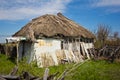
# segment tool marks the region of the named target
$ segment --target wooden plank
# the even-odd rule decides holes
[[[49,72],[49,70],[50,69],[46,68],[44,74],[43,80],[47,80]]]
[[[8,80],[19,80],[19,77],[17,76],[5,75],[7,76],[2,75],[1,77]]]
[[[63,80],[64,76],[65,78],[66,72],[69,70],[66,69],[58,78],[57,80]]]
[[[0,80],[7,80],[1,76],[0,75]]]
[[[16,65],[11,72],[8,74],[12,76],[16,75],[17,71],[18,71],[18,67]]]

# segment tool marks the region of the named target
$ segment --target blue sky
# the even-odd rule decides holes
[[[11,35],[18,31],[20,29],[26,24],[33,18],[46,14],[56,14],[59,12],[63,13],[63,15],[64,15],[77,23],[81,25],[89,30],[94,31],[96,30],[98,25],[101,24],[105,24],[111,27],[112,31],[114,32],[116,31],[120,33],[120,0],[0,0],[0,35]]]

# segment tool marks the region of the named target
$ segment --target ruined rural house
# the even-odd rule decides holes
[[[92,55],[91,51],[92,52],[91,48],[94,48],[93,43],[94,39],[94,35],[90,32],[81,26],[80,26],[71,20],[67,18],[60,13],[59,13],[56,15],[47,14],[36,18],[31,21],[27,24],[20,30],[14,34],[12,38],[7,38],[8,41],[16,41],[20,44],[18,46],[18,51],[17,56],[19,60],[24,57],[28,58],[28,62],[35,61],[37,62],[38,67],[45,67],[55,65],[61,64],[60,63],[65,61],[69,63],[72,62],[81,62],[86,59],[90,59],[90,58]]]

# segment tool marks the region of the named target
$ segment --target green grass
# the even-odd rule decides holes
[[[118,63],[109,63],[105,61],[90,61],[86,62],[75,70],[71,72],[71,73],[66,76],[66,80],[120,80],[120,64]]]
[[[111,63],[104,61],[88,61],[82,64],[83,65],[78,64],[77,66],[80,66],[78,67],[72,71],[67,74],[65,78],[65,80],[119,80],[120,78],[120,63],[115,63],[117,62]],[[18,75],[22,73],[22,71],[26,71],[35,76],[37,76],[42,77],[44,73],[45,68],[38,68],[35,63],[29,64],[25,63],[25,61],[21,61],[19,64],[19,69],[17,75],[18,73]],[[0,75],[3,74],[9,74],[9,73],[16,64],[7,57],[5,55],[1,55],[0,53]],[[73,68],[71,67],[75,64],[64,64],[66,65],[60,64],[62,65],[56,66],[48,67],[50,72],[49,73],[49,74],[53,74],[57,72],[59,72],[59,75],[57,77],[66,69],[68,69]]]
[[[35,63],[27,64],[25,60],[21,61],[20,61],[18,65],[19,65],[18,70],[18,74],[17,72],[18,75],[22,73],[24,71],[26,71],[35,76],[37,76],[42,77],[44,74],[45,68],[38,68],[36,64]],[[0,54],[0,76],[1,74],[4,75],[2,74],[6,75],[9,74],[11,70],[15,67],[16,64],[15,61],[11,60],[10,58],[5,56],[6,55]],[[50,72],[49,73],[49,74],[53,74],[57,72],[59,72],[60,75],[68,66],[72,65],[73,64],[65,65],[61,64],[63,65],[56,66],[48,67]]]
[[[15,65],[16,64],[9,59],[9,58],[2,54],[0,54],[0,74],[9,74],[9,73]]]

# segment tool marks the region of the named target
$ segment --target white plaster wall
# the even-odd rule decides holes
[[[43,40],[37,40],[37,42],[39,42],[34,44],[34,48],[37,54],[41,53],[50,52],[55,52],[57,50],[61,49],[61,41],[60,40],[52,39],[41,39]]]
[[[42,54],[46,53],[44,54],[49,53],[47,54],[51,55],[52,59],[53,58],[55,65],[58,65],[57,57],[55,53],[57,51],[55,50],[60,50],[61,48],[61,41],[56,39],[40,39],[36,41],[39,43],[33,43],[35,44],[30,43],[26,43],[28,42],[24,43],[24,57],[26,57],[29,63],[34,60],[37,60],[38,66],[40,67],[44,66],[42,65],[41,52]],[[23,43],[20,43],[19,46],[19,61],[22,57],[23,47]]]
[[[27,56],[29,62],[33,61],[31,60],[36,60],[37,62],[38,67],[44,67],[44,64],[41,62],[44,62],[43,58],[43,54],[46,54],[44,55],[48,54],[52,57],[53,61],[52,63],[55,65],[58,65],[58,60],[56,55],[56,51],[59,50],[61,50],[61,41],[56,39],[40,39],[36,41],[39,43],[32,43],[34,44],[30,43],[25,43],[24,50],[25,50],[24,53],[25,51],[25,56]],[[69,45],[68,50],[64,50],[64,55],[65,53],[66,59],[67,59],[71,61],[74,60],[74,62],[78,62],[79,61],[79,57],[75,55],[74,54],[72,51],[73,47],[74,48],[78,48],[77,49],[79,52],[80,45],[80,43],[84,54],[86,53],[86,54],[88,58],[89,59],[90,59],[89,55],[87,51],[88,48],[92,48],[93,47],[93,43],[87,43],[81,42],[79,43],[74,43],[74,47],[73,46],[73,45],[71,42]],[[22,57],[22,50],[23,44],[20,44],[19,50],[20,54],[19,56]],[[66,43],[67,44],[62,44],[66,46],[69,44]]]
[[[53,65],[58,65],[57,57],[55,53],[57,51],[55,50],[60,50],[61,48],[61,41],[60,40],[52,39],[41,39],[40,41],[40,39],[36,41],[39,42],[34,44],[34,49],[35,53],[34,60],[37,60],[37,64],[39,67],[43,67],[45,65],[42,65],[42,57],[41,59],[42,55],[40,55],[45,53],[46,55],[46,53],[50,54],[55,64]]]

